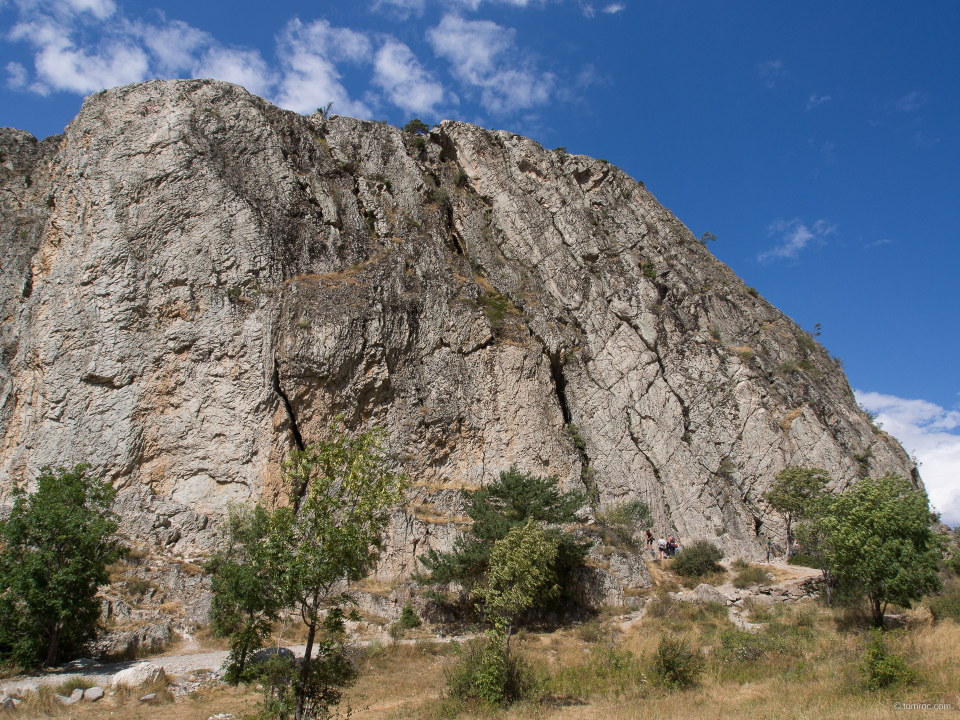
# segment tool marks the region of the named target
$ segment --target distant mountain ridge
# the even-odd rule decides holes
[[[839,489],[863,476],[891,471],[921,481],[908,454],[861,412],[841,368],[815,340],[736,277],[642,186],[607,162],[545,149],[531,139],[447,120],[422,137],[380,123],[288,113],[232,84],[192,80],[142,83],[91,95],[64,134],[39,142],[21,130],[0,130],[0,310],[0,490],[6,500],[12,483],[35,477],[40,466],[90,462],[120,488],[118,505],[127,534],[187,556],[211,550],[228,503],[281,497],[279,463],[290,448],[313,441],[338,413],[354,426],[383,425],[391,448],[413,481],[409,506],[396,511],[379,576],[407,577],[426,548],[449,548],[463,519],[460,489],[486,483],[513,464],[590,491],[599,507],[638,497],[650,504],[659,531],[716,541],[730,552],[756,554],[766,536],[780,537],[780,520],[766,509],[760,495],[779,470],[794,463],[825,467]]]

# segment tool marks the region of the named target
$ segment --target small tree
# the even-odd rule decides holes
[[[538,477],[513,467],[501,473],[498,481],[478,490],[465,492],[467,513],[473,520],[469,534],[457,540],[451,553],[430,552],[420,560],[432,573],[424,581],[438,583],[458,582],[469,590],[473,588],[485,575],[489,566],[490,554],[496,542],[506,537],[514,527],[525,524],[532,519],[543,525],[556,525],[576,521],[576,513],[586,502],[586,494],[579,492],[562,492],[557,477]],[[556,528],[548,528],[543,531],[556,538],[558,550],[554,560],[555,570],[562,581],[576,566],[581,565],[590,547],[580,543],[570,535]]]
[[[424,134],[429,131],[429,127],[418,118],[415,118],[410,121],[403,127],[403,131],[416,134]]]
[[[54,665],[63,654],[76,651],[94,635],[101,608],[96,595],[99,586],[109,582],[106,566],[119,558],[119,544],[114,536],[117,526],[110,508],[116,493],[110,484],[88,476],[89,465],[81,464],[72,469],[43,467],[32,493],[17,485],[13,490],[14,504],[8,519],[0,525],[0,653],[26,666]]]
[[[788,555],[793,539],[792,526],[795,522],[808,517],[812,505],[824,492],[831,478],[827,471],[818,468],[792,467],[779,472],[774,482],[764,494],[764,498],[771,507],[784,518],[786,529],[786,546]]]
[[[829,502],[823,503],[814,522],[826,539],[826,556],[839,583],[866,596],[871,606],[874,626],[882,629],[884,613],[889,602],[908,607],[915,601],[940,589],[939,566],[939,545],[930,527],[929,504],[926,493],[895,474],[889,474],[879,479],[866,478]]]
[[[384,431],[377,429],[351,435],[338,420],[328,432],[327,439],[291,454],[282,469],[293,492],[304,494],[295,511],[291,508],[282,508],[275,513],[274,531],[284,546],[287,590],[307,628],[306,650],[295,685],[295,719],[301,720],[327,714],[330,706],[339,700],[339,692],[332,692],[339,683],[345,683],[351,678],[343,672],[343,643],[334,621],[343,617],[342,606],[350,599],[344,592],[347,583],[361,579],[376,560],[382,534],[392,508],[402,502],[405,479],[392,470],[383,448]],[[312,658],[316,645],[320,657]],[[321,637],[317,635],[320,630],[328,631]]]
[[[235,507],[230,509],[228,521],[228,546],[226,551],[214,557],[208,566],[213,575],[212,588],[213,597],[210,614],[211,625],[216,635],[229,638],[231,648],[227,678],[234,683],[244,679],[249,654],[262,646],[286,601],[281,562],[285,553],[274,530],[272,514],[259,504],[253,508]]]

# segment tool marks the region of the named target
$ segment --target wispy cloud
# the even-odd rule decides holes
[[[602,12],[609,14],[615,14],[619,13],[623,11],[627,8],[626,4],[622,3],[612,3],[607,5],[603,8]]]
[[[542,105],[550,101],[558,79],[551,73],[539,71],[531,58],[524,56],[515,43],[515,30],[501,26],[489,20],[467,20],[457,15],[446,15],[437,26],[427,29],[427,39],[436,54],[450,62],[452,74],[465,86],[467,92],[479,92],[479,103],[489,112],[496,114],[515,112]]]
[[[832,100],[830,95],[819,96],[815,93],[810,96],[806,108],[808,111],[814,109],[818,107],[824,103]]]
[[[867,409],[878,414],[877,421],[882,423],[884,429],[899,440],[908,452],[913,453],[922,464],[920,471],[932,504],[942,513],[943,521],[953,526],[960,524],[960,412],[945,409],[934,403],[923,400],[911,400],[875,392],[865,392],[856,390],[856,398]]]
[[[863,249],[868,249],[877,247],[888,244],[892,244],[893,240],[889,238],[884,238],[865,244]]]
[[[382,88],[391,102],[398,107],[412,113],[433,113],[438,105],[444,101],[445,92],[443,87],[432,74],[424,70],[414,54],[408,46],[390,38],[377,52],[374,63],[375,71],[373,82]]]
[[[768,227],[768,235],[777,239],[778,245],[758,255],[758,261],[765,262],[776,259],[795,259],[809,245],[813,242],[823,242],[823,238],[836,232],[838,226],[822,218],[809,227],[798,218],[787,221],[783,220],[777,220]]]
[[[913,91],[899,98],[891,103],[891,107],[896,110],[902,112],[913,112],[929,102],[930,98],[927,94],[921,91]]]
[[[764,87],[771,89],[775,87],[781,78],[785,76],[784,63],[780,60],[768,60],[758,64],[757,69],[759,77]]]

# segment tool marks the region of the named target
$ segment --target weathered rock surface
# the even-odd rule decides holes
[[[115,687],[122,686],[133,688],[138,687],[144,684],[155,682],[161,680],[165,677],[165,672],[163,667],[147,662],[142,662],[119,672],[114,675],[111,685]]]
[[[863,475],[894,471],[921,482],[906,452],[861,413],[839,365],[814,340],[717,261],[645,188],[606,162],[546,150],[529,138],[443,121],[420,150],[411,136],[384,124],[285,112],[233,85],[207,81],[169,81],[127,86],[90,96],[63,135],[39,142],[21,131],[0,130],[0,493],[35,477],[42,466],[90,462],[117,486],[125,532],[184,556],[211,550],[228,503],[283,496],[278,465],[288,449],[317,438],[332,418],[343,413],[351,426],[383,425],[391,448],[415,484],[408,507],[395,513],[378,579],[390,581],[417,570],[415,556],[430,547],[449,548],[463,521],[458,490],[488,482],[511,465],[559,476],[567,488],[588,486],[600,505],[639,497],[651,505],[658,527],[682,539],[714,539],[730,553],[757,554],[759,538],[781,531],[759,497],[780,468],[802,463],[825,467],[839,490]],[[582,448],[564,427],[577,426]]]

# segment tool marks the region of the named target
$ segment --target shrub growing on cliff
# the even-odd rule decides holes
[[[805,519],[816,501],[824,492],[831,479],[829,474],[821,468],[791,467],[783,470],[778,473],[774,482],[763,497],[771,507],[784,518],[786,529],[786,548],[791,548],[793,539],[792,527],[795,522]]]
[[[56,664],[60,658],[75,652],[93,636],[100,613],[96,589],[110,581],[106,567],[119,558],[119,546],[114,534],[118,526],[110,509],[115,493],[111,485],[86,474],[90,466],[81,464],[72,469],[43,467],[33,492],[28,493],[21,485],[13,488],[14,505],[8,519],[0,524],[0,657],[26,667]]]

